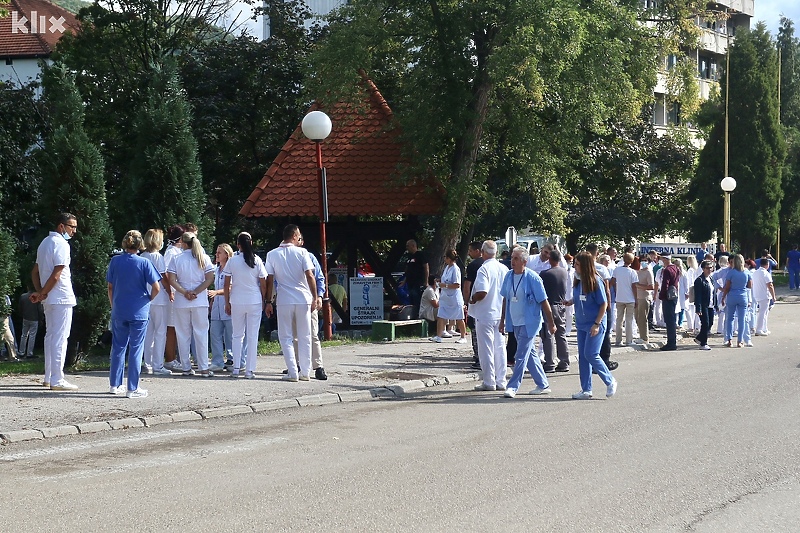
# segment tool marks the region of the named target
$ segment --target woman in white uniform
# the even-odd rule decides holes
[[[460,344],[466,342],[466,328],[464,318],[464,303],[461,288],[461,271],[456,263],[458,256],[455,250],[450,249],[445,255],[445,267],[440,280],[440,295],[437,322],[437,335],[431,338],[434,342],[441,342],[447,320],[455,320],[461,337],[456,342]]]
[[[247,346],[245,378],[253,380],[257,361],[258,335],[266,292],[266,272],[263,262],[254,252],[250,234],[242,231],[237,238],[237,245],[240,253],[233,256],[227,263],[223,271],[225,278],[224,288],[226,301],[225,310],[232,318],[233,340],[233,368],[231,376],[237,378],[240,374],[241,360],[245,334],[247,338]]]
[[[173,259],[166,269],[170,283],[178,294],[174,296],[174,316],[179,356],[182,366],[182,374],[187,377],[195,374],[191,367],[190,346],[192,336],[195,343],[198,369],[203,377],[210,377],[215,374],[209,369],[208,350],[209,328],[209,300],[207,288],[214,282],[214,267],[209,257],[205,253],[199,240],[193,232],[185,232],[180,239],[184,251]]]
[[[164,359],[168,318],[173,296],[172,290],[167,280],[165,260],[160,251],[163,245],[163,231],[159,229],[149,229],[144,236],[144,244],[146,251],[141,253],[141,257],[148,259],[154,266],[161,276],[162,289],[150,303],[149,312],[149,319],[146,332],[144,348],[144,367],[147,374],[172,375],[171,371],[164,366]]]

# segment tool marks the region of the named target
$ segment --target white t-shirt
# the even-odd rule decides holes
[[[314,265],[309,252],[305,249],[289,243],[282,243],[279,247],[267,253],[265,264],[266,274],[274,276],[277,287],[276,305],[299,305],[312,303],[315,290],[309,287],[306,277],[306,271],[314,271]]]
[[[494,258],[490,258],[483,263],[478,271],[476,279],[472,286],[471,295],[480,292],[485,292],[488,294],[481,300],[469,305],[468,310],[468,314],[478,320],[495,321],[500,320],[502,312],[502,297],[500,291],[504,277],[508,271],[507,267],[499,262]]]
[[[753,286],[752,288],[754,301],[761,301],[768,300],[772,297],[767,286],[768,284],[773,282],[771,274],[768,270],[760,267],[752,273]]]
[[[46,299],[41,302],[45,305],[77,305],[71,282],[70,259],[70,248],[63,236],[51,230],[47,237],[41,242],[37,250],[36,264],[38,265],[40,283],[43,288],[57,266],[63,265],[64,267],[55,285],[47,295]]]
[[[214,266],[208,256],[204,254],[205,266],[202,270],[198,264],[198,260],[192,254],[191,250],[184,250],[181,254],[176,256],[167,267],[167,272],[175,274],[178,284],[185,290],[193,290],[204,282],[206,273],[214,274]],[[182,294],[176,293],[174,297],[174,308],[209,307],[209,302],[207,290],[203,290],[194,300],[189,300]]]
[[[165,251],[164,256],[164,260],[165,268],[169,268],[171,263],[174,258],[180,255],[184,250],[174,245],[169,245]]]
[[[157,271],[162,277],[166,275],[166,267],[164,257],[158,252],[142,252],[140,256],[149,260]],[[160,288],[161,289],[155,299],[151,301],[151,305],[158,306],[164,306],[170,303],[167,293],[162,284]],[[152,293],[152,287],[148,284],[148,293]]]
[[[230,304],[237,305],[258,304],[262,303],[262,298],[260,284],[260,279],[266,279],[267,275],[263,262],[260,257],[254,256],[254,267],[252,268],[247,265],[243,254],[238,254],[229,259],[223,271],[223,276],[231,278],[230,293]]]
[[[541,273],[542,272],[550,269],[551,267],[549,260],[542,260],[540,254],[535,254],[537,255],[530,256],[527,262],[527,267],[537,273]],[[568,266],[562,255],[559,265],[566,269]]]
[[[629,267],[624,266],[615,268],[613,278],[616,279],[616,303],[635,303],[636,296],[633,291],[632,284],[638,283],[638,273]]]

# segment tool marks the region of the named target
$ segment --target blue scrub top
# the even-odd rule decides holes
[[[585,300],[581,300],[582,292],[582,286],[579,281],[577,285],[573,287],[573,301],[575,322],[578,329],[585,331],[590,330],[597,318],[600,308],[606,301],[605,287],[602,279],[598,275],[597,280],[597,288],[592,293],[585,295]],[[607,314],[604,314],[600,323],[605,323]]]
[[[152,284],[160,281],[161,276],[149,260],[130,253],[124,253],[111,258],[107,272],[107,282],[112,285],[112,320],[147,320],[149,316],[150,295],[148,290]]]

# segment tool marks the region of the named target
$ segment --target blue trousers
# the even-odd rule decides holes
[[[210,320],[210,344],[212,356],[212,364],[220,367],[224,366],[226,360],[232,360],[232,320]]]
[[[539,328],[531,328],[525,325],[513,327],[513,332],[516,338],[517,346],[513,371],[511,378],[507,385],[507,389],[519,390],[523,377],[525,368],[527,367],[536,385],[542,388],[547,388],[549,384],[540,359],[537,354],[532,354],[533,342],[538,333]]]
[[[793,290],[800,288],[800,269],[795,269],[789,268],[788,271],[789,284],[789,288]]]
[[[596,370],[603,382],[607,385],[611,384],[614,379],[605,363],[600,356],[600,350],[605,336],[606,326],[605,320],[601,324],[598,333],[592,337],[589,329],[577,328],[577,338],[579,358],[579,369],[581,386],[581,390],[585,392],[592,392],[592,369]]]
[[[144,342],[148,320],[112,320],[112,346],[110,358],[110,386],[115,387],[121,386],[125,364],[125,356],[126,350],[129,346],[128,361],[127,390],[132,391],[138,389],[144,346]]]
[[[725,316],[725,341],[731,340],[733,335],[733,327],[734,315],[737,319],[737,335],[739,343],[744,342],[745,338],[745,332],[749,332],[749,328],[746,324],[747,302],[746,297],[730,296],[726,299]]]

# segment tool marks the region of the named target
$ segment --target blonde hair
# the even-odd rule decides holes
[[[222,243],[217,246],[217,248],[222,248],[225,252],[229,260],[234,254],[234,253],[231,246],[227,243]]]
[[[190,248],[193,256],[197,260],[199,268],[204,269],[206,265],[205,254],[201,244],[195,233],[191,232],[185,232],[181,237],[181,241]]]
[[[140,232],[136,230],[129,230],[125,235],[122,240],[121,245],[123,249],[128,250],[134,249],[137,250],[144,250],[144,246],[142,236]]]
[[[163,240],[164,232],[160,229],[154,229],[150,228],[145,234],[144,239],[144,244],[146,251],[151,253],[160,251],[163,246]]]
[[[731,260],[730,262],[732,266],[735,270],[742,271],[744,270],[744,257],[740,254],[736,254],[731,256]]]

